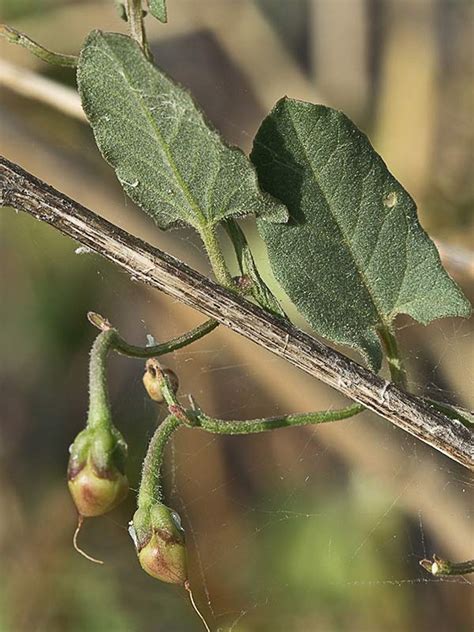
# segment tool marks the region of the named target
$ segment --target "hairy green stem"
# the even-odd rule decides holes
[[[112,346],[115,333],[112,329],[108,331],[104,331],[98,335],[93,344],[90,355],[89,372],[89,409],[87,423],[88,427],[108,427],[111,423],[111,417],[106,375],[106,362],[107,356]]]
[[[159,366],[156,362],[154,367],[160,380],[160,386],[165,401],[170,412],[178,417],[182,424],[200,428],[205,431],[217,434],[233,435],[252,434],[263,432],[285,427],[292,427],[323,423],[345,419],[361,413],[364,409],[362,405],[356,404],[340,409],[296,414],[242,421],[230,421],[213,418],[205,414],[196,406],[191,409],[185,410],[179,403],[175,392],[165,372],[159,372]]]
[[[114,328],[100,315],[90,312],[88,316],[90,322],[102,330],[95,340],[91,350],[89,369],[89,389],[90,393],[89,404],[88,425],[94,427],[111,424],[111,417],[106,376],[106,362],[108,354],[112,349],[128,357],[143,358],[148,358],[165,354],[181,348],[205,336],[217,327],[218,323],[213,320],[209,320],[190,331],[167,342],[149,347],[141,347],[130,345],[120,337],[118,331]]]
[[[193,425],[211,433],[233,435],[251,434],[269,431],[280,428],[301,426],[324,423],[345,419],[361,413],[365,408],[361,405],[356,404],[340,409],[288,415],[284,416],[257,419],[242,421],[229,421],[212,418],[199,411],[187,411],[187,413],[193,421]]]
[[[160,425],[155,432],[149,444],[146,456],[143,464],[143,468],[137,503],[139,508],[145,508],[156,502],[161,502],[163,498],[162,479],[162,474],[161,470],[166,446],[169,439],[175,430],[181,425],[181,421],[173,415],[169,415]]]
[[[185,410],[179,403],[169,378],[156,362],[155,369],[160,380],[163,396],[171,413],[158,428],[151,439],[144,463],[137,504],[140,508],[162,499],[161,469],[167,442],[175,430],[181,425],[197,427],[208,432],[231,435],[252,434],[280,428],[322,423],[348,418],[362,412],[364,406],[354,405],[338,410],[288,415],[284,416],[244,421],[228,421],[211,418],[198,409]],[[89,320],[102,331],[96,338],[91,351],[89,381],[90,379],[90,402],[88,425],[92,427],[108,426],[111,422],[106,376],[106,362],[108,353],[113,350],[131,357],[148,358],[163,354],[185,346],[209,333],[218,325],[211,319],[189,332],[166,343],[145,348],[127,344],[107,320],[95,313],[88,313]]]
[[[173,432],[180,426],[193,426],[212,433],[231,435],[251,434],[273,430],[278,428],[330,422],[351,417],[363,411],[364,407],[360,405],[354,405],[339,410],[289,415],[278,417],[245,421],[227,421],[211,418],[197,409],[186,410],[180,406],[175,393],[166,373],[161,370],[157,362],[154,367],[160,382],[160,386],[170,414],[162,423],[155,432],[150,442],[144,463],[138,498],[138,508],[145,508],[156,502],[161,502],[163,498],[162,469],[166,445]]]
[[[459,576],[474,573],[474,560],[470,560],[463,562],[455,563],[439,558],[435,554],[432,560],[424,559],[420,561],[420,565],[431,574],[435,576]]]
[[[393,331],[387,327],[381,327],[379,330],[379,334],[384,346],[386,353],[386,357],[389,368],[392,381],[399,386],[405,389],[407,388],[407,375],[399,349],[396,337]]]
[[[5,38],[8,42],[17,44],[26,49],[39,58],[46,62],[51,64],[73,68],[77,66],[78,60],[77,56],[58,53],[49,50],[35,42],[26,35],[8,26],[9,25],[0,24],[0,37]]]
[[[215,227],[209,227],[205,226],[200,232],[200,235],[206,250],[213,271],[217,281],[226,288],[236,291],[237,288],[227,267],[218,239]]]
[[[215,329],[218,325],[217,321],[210,319],[197,327],[184,334],[164,343],[152,346],[142,347],[129,344],[120,336],[117,330],[113,329],[114,333],[113,342],[113,349],[117,352],[128,357],[145,359],[150,357],[163,355],[182,348],[203,337]]]

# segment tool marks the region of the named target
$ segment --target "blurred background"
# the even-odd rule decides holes
[[[434,553],[457,561],[473,557],[472,479],[466,470],[368,412],[354,419],[318,428],[283,429],[263,436],[218,438],[199,431],[179,430],[169,450],[166,470],[167,502],[181,514],[187,533],[191,581],[196,598],[212,630],[250,632],[473,630],[473,590],[468,577],[448,580],[429,578],[417,561]],[[80,537],[83,548],[106,563],[100,568],[74,553],[71,542],[77,518],[64,481],[69,445],[86,420],[88,352],[96,333],[85,319],[88,309],[107,315],[129,341],[145,345],[147,333],[163,341],[202,322],[203,316],[140,284],[94,254],[76,254],[77,244],[37,221],[9,209],[1,211],[1,264],[0,585],[0,632],[99,632],[198,631],[202,628],[182,589],[159,583],[141,572],[126,526],[134,510],[134,494],[111,515],[87,521]],[[191,90],[225,138],[248,151],[261,119],[283,94],[343,109],[367,134],[392,171],[417,200],[423,225],[438,242],[445,264],[471,300],[474,296],[473,251],[473,4],[468,0],[168,0],[168,25],[146,19],[156,62]],[[111,169],[102,161],[77,102],[74,71],[49,67],[21,49],[1,42],[1,154],[115,223],[208,273],[197,238],[188,231],[162,232],[125,197]],[[193,393],[206,412],[234,420],[346,405],[340,395],[222,327],[206,338],[165,359],[180,376],[182,394]],[[472,321],[446,320],[424,327],[402,317],[397,322],[413,390],[472,408],[474,375]],[[1,19],[53,50],[76,54],[91,28],[125,31],[112,1],[44,0],[1,0]],[[160,413],[143,393],[141,361],[112,357],[110,364],[110,388],[114,419],[130,443],[128,473],[133,489],[138,485],[141,460]],[[257,251],[264,254],[251,221],[243,224]]]

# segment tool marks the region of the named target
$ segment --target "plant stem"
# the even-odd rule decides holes
[[[89,374],[89,401],[88,426],[93,427],[108,426],[111,422],[111,415],[106,376],[106,363],[108,354],[112,349],[128,357],[143,358],[148,358],[165,354],[183,347],[201,338],[215,329],[218,325],[217,321],[209,320],[188,332],[167,342],[150,347],[142,347],[130,345],[120,337],[118,331],[114,328],[100,315],[91,312],[87,315],[91,323],[102,330],[95,340],[90,353]]]
[[[187,411],[193,422],[193,425],[211,433],[230,435],[236,435],[260,433],[280,428],[301,426],[324,423],[345,419],[361,413],[365,408],[360,405],[352,405],[345,408],[340,409],[288,415],[279,417],[273,417],[242,421],[229,421],[217,419],[209,417],[200,411]]]
[[[386,381],[298,328],[249,302],[240,294],[222,287],[178,260],[105,220],[13,163],[0,156],[0,204],[13,207],[29,214],[101,255],[141,281],[212,318],[258,345],[380,415],[396,426],[469,469],[474,471],[474,452],[471,431],[459,423],[455,423],[423,400],[394,384],[389,389]]]
[[[137,503],[139,508],[147,507],[156,502],[161,502],[163,497],[161,468],[164,458],[164,454],[167,442],[172,434],[181,424],[180,420],[173,415],[169,415],[160,425],[155,432],[149,444],[146,456],[143,464],[143,468]]]
[[[345,419],[360,413],[365,409],[362,405],[355,404],[342,409],[321,411],[242,421],[227,421],[209,417],[196,407],[192,409],[186,410],[180,405],[167,375],[160,368],[159,364],[155,361],[154,368],[160,380],[160,387],[164,398],[170,412],[178,417],[183,424],[200,428],[205,431],[217,434],[233,435],[252,434],[263,432],[285,427],[291,427],[323,423]]]
[[[320,412],[246,421],[225,421],[211,418],[198,410],[184,410],[180,405],[166,373],[160,370],[160,365],[156,361],[154,368],[159,379],[162,392],[170,413],[157,429],[150,442],[144,462],[141,481],[138,496],[138,508],[146,508],[154,503],[163,501],[162,472],[162,466],[167,442],[176,429],[180,426],[193,426],[212,433],[231,435],[258,433],[284,427],[322,423],[347,418],[361,412],[365,409],[359,405],[353,405],[340,410]]]
[[[245,234],[235,219],[229,217],[223,224],[226,231],[232,243],[242,277],[246,279],[250,286],[247,291],[260,306],[275,315],[287,318],[277,300],[260,275],[251,250]]]
[[[407,376],[401,355],[400,354],[396,337],[393,331],[387,327],[381,327],[379,330],[379,334],[384,346],[386,353],[386,357],[390,372],[391,377],[393,382],[405,389],[407,388]]]
[[[420,561],[420,565],[431,574],[435,576],[456,576],[469,574],[474,572],[474,559],[459,563],[455,563],[439,558],[435,554],[432,560],[424,559]]]
[[[243,421],[228,421],[212,418],[197,410],[186,411],[180,406],[173,389],[166,374],[160,372],[164,399],[169,407],[178,407],[182,413],[183,419],[172,416],[173,424],[163,425],[163,435],[155,433],[157,437],[149,449],[153,451],[165,449],[160,442],[165,442],[175,428],[176,424],[185,423],[184,417],[191,425],[212,433],[231,435],[259,433],[279,428],[330,422],[351,417],[363,411],[365,407],[357,404],[338,410],[322,411]],[[106,383],[105,366],[107,355],[111,349],[128,356],[142,358],[157,356],[187,345],[210,332],[218,325],[215,321],[210,320],[184,335],[162,344],[151,347],[141,347],[130,345],[121,338],[117,330],[111,327],[100,333],[96,339],[92,348],[90,366],[90,407],[88,425],[98,425],[110,422],[110,408]],[[110,326],[105,319],[95,314],[88,317],[96,325],[102,321],[102,327]],[[174,428],[168,432],[167,426]]]
[[[104,331],[98,335],[93,344],[90,355],[89,372],[89,409],[87,423],[88,427],[108,427],[111,423],[111,417],[106,375],[106,361],[109,350],[110,351],[115,333],[112,329],[108,331]]]
[[[0,24],[0,37],[4,37],[8,42],[17,44],[28,50],[33,54],[44,61],[51,64],[73,68],[77,66],[78,60],[77,56],[58,53],[49,50],[35,42],[26,35],[8,26],[9,25]]]
[[[215,227],[206,227],[208,226],[202,228],[199,232],[207,253],[213,271],[217,281],[226,288],[236,291],[237,288],[227,267],[218,239]]]
[[[151,60],[152,58],[151,52],[147,41],[144,26],[142,4],[142,0],[126,0],[126,7],[129,29],[130,35],[139,45],[148,59]]]
[[[130,357],[143,359],[166,354],[184,347],[194,342],[203,337],[215,329],[220,324],[216,321],[211,319],[182,335],[163,343],[154,346],[142,347],[128,344],[119,334],[117,330],[114,330],[115,334],[113,341],[113,349],[120,354]]]

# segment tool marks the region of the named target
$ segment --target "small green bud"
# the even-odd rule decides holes
[[[75,504],[80,515],[86,517],[98,516],[106,513],[114,508],[123,501],[128,492],[128,481],[124,473],[124,467],[126,455],[126,445],[120,433],[114,428],[110,429],[98,428],[86,428],[76,438],[70,449],[70,456],[68,468],[68,486]]]
[[[179,386],[179,381],[177,376],[171,369],[165,368],[161,368],[154,357],[146,361],[146,370],[143,379],[143,383],[151,399],[159,403],[164,403],[164,398],[161,386],[161,377],[160,373],[163,373],[168,379],[171,385],[173,392],[176,393]]]
[[[130,534],[135,544],[140,564],[143,570],[153,577],[165,582],[179,584],[184,584],[187,579],[187,564],[184,534],[178,514],[161,503],[155,503],[151,507],[138,509],[135,513],[129,528]]]

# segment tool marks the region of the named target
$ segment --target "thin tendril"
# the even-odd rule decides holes
[[[76,551],[88,560],[94,563],[102,565],[105,563],[103,561],[93,557],[88,554],[81,548],[79,546],[77,541],[79,533],[82,527],[84,521],[84,517],[80,514],[78,514],[78,522],[73,537],[73,546]]]
[[[194,599],[190,584],[188,580],[186,580],[184,584],[184,589],[188,592],[190,600],[191,603],[193,608],[202,622],[206,630],[206,632],[211,632],[211,630],[204,617],[197,606]]]

